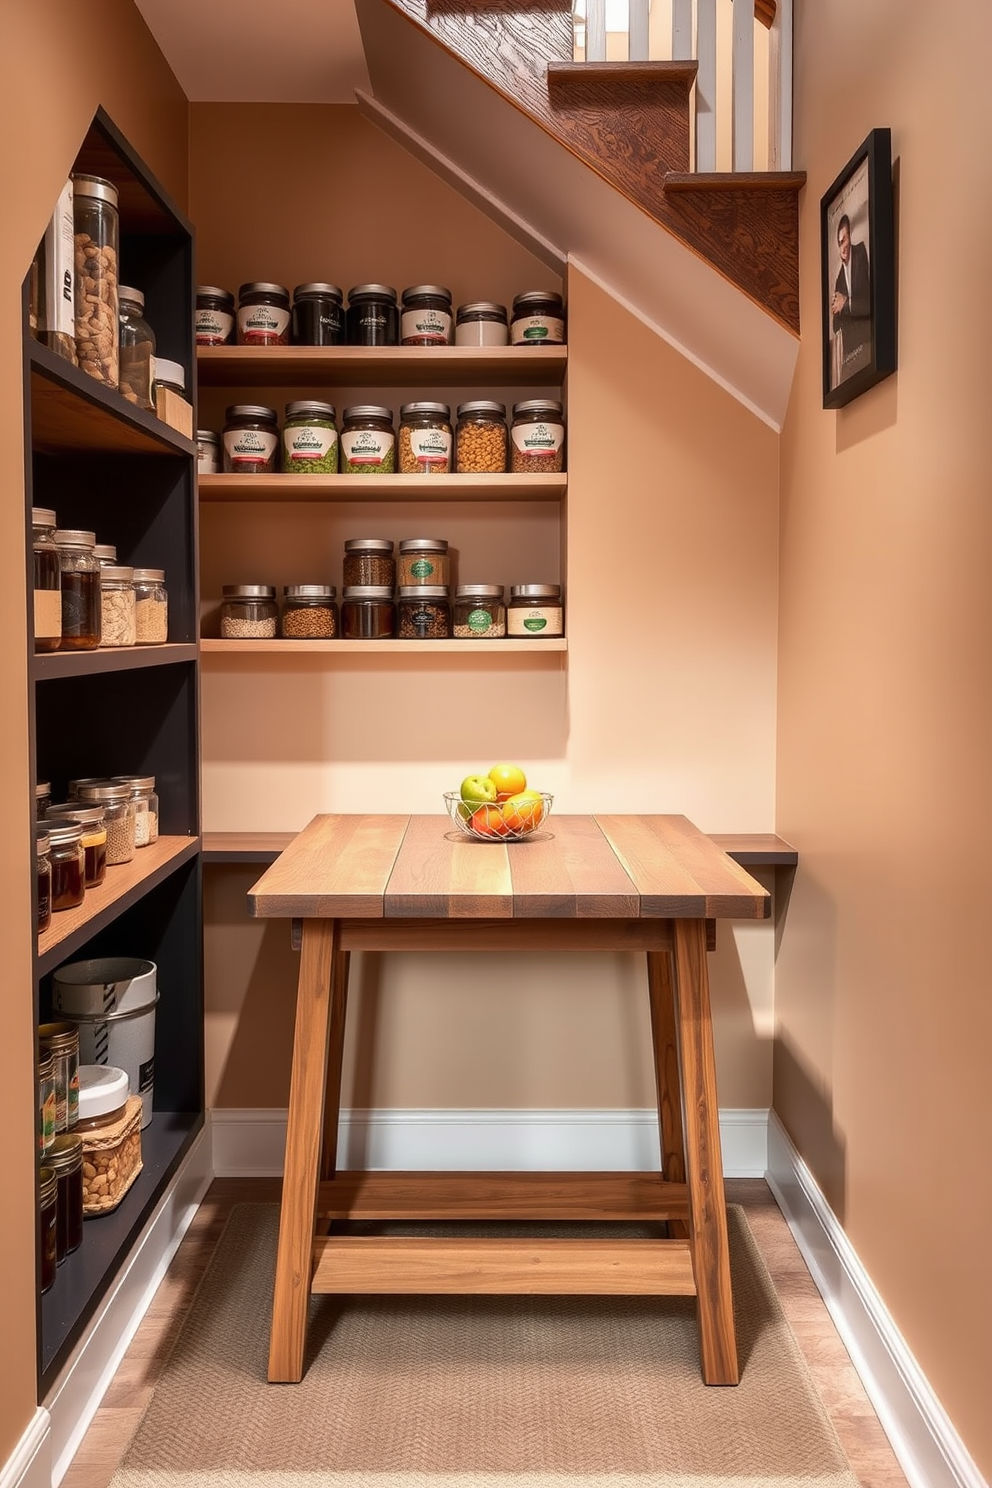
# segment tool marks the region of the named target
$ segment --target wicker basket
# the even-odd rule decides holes
[[[123,1114],[113,1124],[81,1132],[83,1143],[83,1216],[93,1216],[109,1212],[117,1207],[134,1182],[142,1168],[140,1124],[143,1104],[139,1097],[129,1096]]]

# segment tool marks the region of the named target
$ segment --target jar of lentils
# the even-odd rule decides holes
[[[344,586],[341,610],[342,635],[344,639],[385,639],[395,635],[396,615],[392,587],[379,585]]]
[[[457,473],[504,473],[508,463],[508,434],[505,405],[496,401],[472,400],[458,406],[455,439],[455,468]]]
[[[310,400],[287,403],[285,410],[285,420],[282,433],[282,471],[289,474],[335,474],[338,469],[338,438],[335,407],[328,403]]]
[[[539,399],[521,402],[514,405],[510,441],[512,472],[525,474],[558,473],[564,469],[564,438],[563,407],[560,402]]]
[[[82,803],[103,806],[107,834],[106,859],[108,867],[133,860],[136,844],[136,808],[129,785],[106,781],[92,783],[77,783],[75,792]]]
[[[391,409],[378,405],[355,405],[344,409],[340,441],[342,473],[372,475],[394,473],[396,468],[395,435]]]
[[[446,346],[451,344],[452,314],[452,298],[450,290],[436,285],[410,286],[403,291],[400,329],[402,346]]]
[[[223,437],[223,468],[225,472],[251,475],[268,474],[276,471],[279,445],[277,410],[261,405],[232,405],[227,409]]]
[[[420,401],[406,404],[401,406],[399,432],[400,472],[406,474],[440,475],[450,473],[453,438],[449,406],[439,402]]]
[[[287,287],[262,281],[254,281],[240,285],[237,316],[237,344],[257,347],[289,345],[290,336],[290,297]]]
[[[254,584],[224,585],[220,619],[220,636],[225,639],[271,639],[277,636],[278,609],[274,586]]]
[[[288,639],[331,639],[337,637],[339,632],[339,620],[335,586],[316,584],[284,585],[283,593],[284,597],[280,623],[280,634]]]
[[[80,530],[58,529],[54,535],[59,554],[61,573],[61,650],[72,651],[98,649],[101,638],[100,562],[93,556],[96,534]]]
[[[394,544],[391,539],[378,538],[348,539],[344,545],[343,582],[345,587],[368,586],[388,587],[391,591],[396,581],[396,568],[393,553]]]
[[[418,584],[399,587],[397,608],[398,622],[398,636],[402,639],[438,639],[451,637],[451,610],[448,586]]]
[[[398,582],[401,587],[421,585],[447,586],[450,582],[448,541],[436,538],[402,539],[399,544]]]
[[[164,569],[144,568],[133,568],[133,580],[135,599],[136,645],[165,644],[168,639],[168,599]]]
[[[453,605],[453,633],[456,638],[475,639],[502,638],[506,636],[507,618],[503,585],[468,584],[458,586]]]

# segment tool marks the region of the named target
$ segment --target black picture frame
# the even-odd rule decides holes
[[[890,129],[873,129],[820,200],[823,408],[843,407],[896,370],[896,295],[891,142]]]

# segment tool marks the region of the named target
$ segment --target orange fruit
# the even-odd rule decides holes
[[[490,838],[501,838],[507,834],[508,828],[500,808],[496,805],[483,805],[473,812],[470,821],[471,830],[478,836]]]
[[[504,802],[501,809],[506,826],[512,833],[525,834],[535,830],[543,820],[544,810],[544,802],[541,793],[528,789],[514,795]]]
[[[495,764],[488,773],[488,778],[495,783],[497,794],[497,800],[502,801],[522,792],[527,788],[526,774],[517,764],[503,762]]]

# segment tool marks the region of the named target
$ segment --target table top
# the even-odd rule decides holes
[[[460,833],[447,816],[357,814],[316,816],[248,891],[249,911],[259,918],[604,919],[768,918],[771,900],[764,888],[682,815],[554,815],[533,837],[513,843],[475,841]]]

